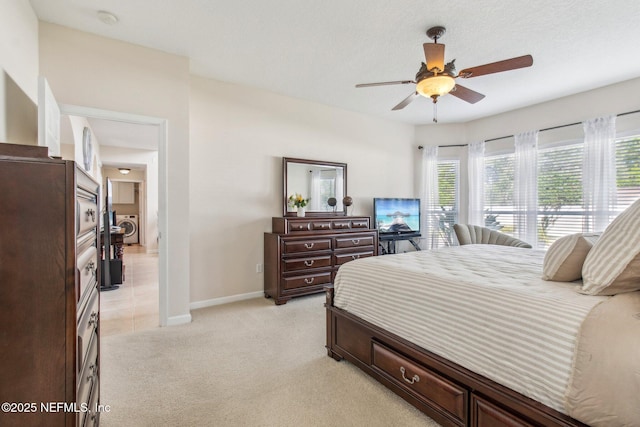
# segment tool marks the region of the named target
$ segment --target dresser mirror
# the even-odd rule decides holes
[[[291,195],[300,194],[305,199],[310,199],[306,208],[306,214],[312,216],[345,215],[347,210],[342,201],[347,192],[347,164],[331,162],[290,158],[284,157],[283,162],[283,186],[284,190],[283,211],[283,216],[296,216],[296,208],[288,206],[288,199]],[[335,206],[330,206],[331,198],[335,199]]]

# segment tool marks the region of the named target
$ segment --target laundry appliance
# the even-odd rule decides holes
[[[116,215],[116,219],[117,225],[125,230],[123,240],[125,244],[135,244],[139,243],[138,219],[138,215]]]

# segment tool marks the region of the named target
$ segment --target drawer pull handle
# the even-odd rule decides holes
[[[311,278],[305,278],[304,281],[306,284],[311,284],[313,283],[315,278],[313,277]]]
[[[314,244],[315,243],[306,243],[304,244],[305,248],[309,249],[313,248]]]
[[[313,265],[315,260],[305,260],[304,262],[305,266],[309,267]]]
[[[86,221],[89,221],[89,218],[91,218],[91,222],[95,222],[95,210],[90,208],[86,211]]]
[[[352,255],[352,259],[355,260],[360,258],[360,257],[359,253],[358,255]]]
[[[353,239],[351,240],[354,245],[358,245],[360,241],[360,239]]]
[[[97,321],[98,313],[92,311],[90,318],[88,322],[88,325],[93,325],[94,323],[97,327]]]
[[[90,261],[86,268],[86,269],[87,272],[91,272],[92,275],[95,275],[96,272],[95,267],[95,263],[92,261]]]
[[[401,366],[400,369],[402,376],[402,377],[406,382],[410,384],[414,384],[415,382],[419,382],[420,380],[419,376],[416,373],[411,379],[411,380],[405,377],[405,372],[406,372],[405,368]]]

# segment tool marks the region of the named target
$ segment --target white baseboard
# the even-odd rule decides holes
[[[190,303],[190,309],[196,309],[214,306],[235,302],[260,297],[264,297],[264,291],[253,292],[244,294],[240,294],[227,297],[223,297],[200,301]]]
[[[167,325],[165,326],[174,326],[178,325],[191,323],[192,319],[191,314],[184,314],[186,315],[172,316],[168,317],[167,320]]]

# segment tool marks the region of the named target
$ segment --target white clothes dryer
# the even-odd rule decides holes
[[[138,219],[138,215],[116,215],[116,219],[117,225],[125,230],[124,238],[123,240],[125,244],[135,244],[139,243]]]

